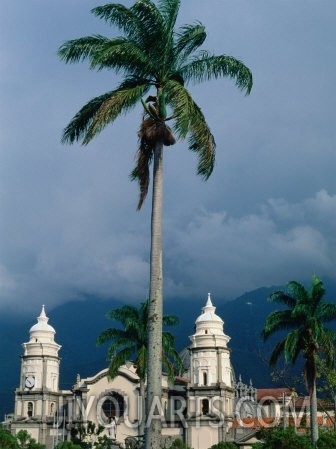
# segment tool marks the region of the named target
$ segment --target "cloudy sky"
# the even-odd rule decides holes
[[[217,141],[216,168],[206,184],[196,176],[196,160],[183,141],[165,151],[164,222],[164,269],[166,298],[205,298],[208,291],[218,300],[231,299],[253,288],[284,283],[291,279],[306,280],[314,273],[324,277],[335,277],[336,247],[336,153],[335,149],[336,3],[331,0],[182,0],[180,24],[201,21],[207,27],[208,37],[204,47],[218,54],[225,53],[241,59],[253,72],[254,86],[250,97],[244,97],[231,80],[219,80],[190,89],[203,110]],[[137,185],[129,180],[137,145],[137,131],[141,116],[141,108],[118,120],[87,147],[61,145],[61,131],[79,108],[91,98],[116,86],[118,80],[112,72],[90,72],[86,64],[66,65],[57,58],[57,49],[65,40],[97,33],[109,35],[115,31],[89,13],[90,9],[102,3],[95,0],[1,0],[0,29],[0,96],[0,310],[39,311],[43,302],[50,308],[68,300],[88,295],[132,301],[142,300],[147,296],[149,275],[148,257],[150,201],[137,213]],[[121,0],[127,6],[131,1]]]

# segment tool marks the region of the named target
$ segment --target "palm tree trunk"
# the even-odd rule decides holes
[[[141,409],[141,418],[139,423],[138,434],[139,436],[143,437],[145,430],[145,417],[146,411],[145,390],[145,380],[141,378],[140,377],[139,386],[140,405]]]
[[[154,404],[161,404],[162,390],[161,382],[162,374],[162,321],[163,297],[162,284],[163,280],[162,271],[162,207],[163,163],[163,144],[160,140],[156,145],[154,152],[153,175],[153,191],[152,204],[151,227],[150,279],[150,289],[148,313],[148,348],[147,371],[147,390],[146,413],[146,432],[145,445],[146,449],[157,449],[160,447],[161,427],[161,409],[154,408]]]
[[[311,440],[314,445],[317,441],[319,436],[318,428],[317,411],[317,403],[316,384],[316,380],[314,380],[310,388],[309,387],[310,395],[310,409],[311,417],[310,422],[311,436]]]

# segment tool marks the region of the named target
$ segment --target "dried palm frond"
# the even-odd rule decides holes
[[[140,192],[139,201],[137,206],[137,210],[140,210],[148,192],[150,177],[149,167],[152,160],[153,154],[153,149],[146,143],[145,139],[141,138],[140,141],[140,145],[137,153],[137,157],[136,166],[131,173],[131,180],[138,180]]]
[[[150,177],[149,167],[151,163],[153,156],[155,145],[161,141],[166,146],[170,146],[176,142],[171,129],[162,121],[155,120],[154,118],[147,118],[142,121],[140,129],[138,133],[140,145],[137,153],[136,166],[131,173],[131,179],[139,181],[140,195],[137,210],[140,210],[148,192]]]
[[[164,121],[155,120],[154,118],[149,118],[144,120],[143,121],[140,130],[138,134],[140,138],[145,140],[150,147],[154,148],[157,143],[161,141],[165,146],[169,146],[175,144],[176,141],[170,127],[166,125]]]

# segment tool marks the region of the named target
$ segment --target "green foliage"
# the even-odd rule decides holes
[[[82,446],[71,441],[65,441],[63,442],[59,442],[56,447],[56,449],[82,449]]]
[[[4,428],[0,425],[0,448],[3,449],[18,449],[19,447],[16,439],[8,430]]]
[[[98,436],[97,440],[94,444],[94,449],[115,449],[115,445],[116,445],[115,441],[111,440],[110,438],[105,435],[101,436]]]
[[[317,376],[319,384],[318,387],[318,391],[320,392],[327,398],[332,402],[336,396],[336,373],[335,369],[328,367],[326,363],[326,360],[322,358],[317,358]]]
[[[110,328],[102,332],[97,339],[97,344],[103,344],[111,341],[108,351],[107,357],[110,361],[109,370],[109,375],[112,379],[117,376],[119,367],[133,356],[135,356],[134,364],[138,375],[141,380],[145,379],[146,373],[148,338],[148,300],[140,304],[139,308],[132,306],[126,305],[118,309],[113,310],[108,313],[108,318],[121,323],[123,329],[117,328]],[[177,351],[174,348],[175,339],[172,333],[164,331],[162,335],[162,341],[163,351],[162,356],[164,368],[166,369],[171,380],[174,378],[175,370],[179,372],[182,368],[182,362]],[[163,325],[166,326],[176,325],[178,322],[178,318],[171,315],[163,316]]]
[[[311,443],[309,438],[305,435],[297,435],[292,428],[286,429],[270,429],[259,432],[258,436],[262,441],[253,445],[253,449],[312,449],[313,447]]]
[[[14,437],[9,430],[5,429],[0,425],[0,448],[3,449],[45,449],[45,446],[39,443],[37,443],[35,439],[31,437],[29,433],[25,430],[20,430]]]
[[[336,449],[336,432],[321,432],[319,439],[315,445],[311,443],[308,435],[302,434],[297,435],[291,427],[287,429],[271,429],[260,431],[257,436],[263,441],[254,444],[252,449],[325,449]]]
[[[303,285],[295,281],[288,282],[286,290],[277,291],[270,295],[269,300],[284,305],[287,309],[278,310],[270,314],[266,319],[262,334],[265,340],[278,331],[286,331],[285,337],[275,345],[270,358],[270,366],[275,366],[282,354],[287,363],[295,363],[301,354],[305,360],[303,372],[310,397],[311,417],[311,435],[312,441],[316,441],[318,437],[316,392],[317,366],[317,359],[323,356],[326,368],[333,369],[335,362],[335,354],[334,341],[336,337],[336,333],[324,324],[336,319],[336,304],[328,303],[324,300],[325,290],[322,282],[315,274],[312,279],[312,284],[309,291]]]
[[[172,443],[172,445],[166,449],[191,449],[188,446],[183,443],[182,439],[178,438],[176,438]]]
[[[39,443],[37,443],[35,439],[31,437],[31,435],[25,430],[21,430],[17,433],[16,437],[18,442],[18,447],[21,449],[45,449],[45,446]]]
[[[210,447],[210,449],[237,449],[238,447],[235,443],[231,442],[226,442],[222,441]]]
[[[148,172],[143,170],[143,162],[150,164],[152,158],[147,155],[152,152],[157,142],[167,145],[175,143],[170,128],[166,126],[166,121],[171,120],[173,130],[178,138],[184,139],[188,136],[189,149],[198,155],[197,173],[206,180],[211,175],[215,161],[215,140],[200,108],[194,101],[186,87],[190,83],[194,84],[222,77],[233,79],[239,89],[249,95],[253,84],[251,72],[242,62],[231,56],[214,54],[200,49],[207,35],[204,27],[200,22],[175,28],[181,0],[162,0],[157,4],[151,0],[136,1],[131,7],[112,3],[96,7],[91,12],[97,17],[119,30],[119,36],[110,38],[99,35],[87,36],[65,42],[60,48],[58,53],[61,59],[67,63],[89,62],[90,69],[99,70],[105,69],[114,71],[123,75],[121,83],[114,89],[91,100],[80,109],[65,129],[63,135],[63,142],[73,143],[80,140],[85,146],[109,124],[113,123],[118,116],[129,111],[142,101],[144,96],[151,92],[144,109],[147,113],[147,126],[142,128],[141,144],[139,150],[142,154],[132,175],[139,181],[141,197],[140,207],[147,192],[148,182],[144,182],[143,176],[148,177]],[[156,135],[153,141],[145,138],[149,135]],[[166,116],[169,107],[170,117]]]
[[[317,443],[316,446],[317,449],[336,449],[336,432],[334,431],[332,432],[321,432]]]
[[[104,431],[104,427],[100,425],[96,426],[96,424],[89,420],[86,425],[79,424],[72,429],[72,442],[76,445],[83,449],[90,449],[96,446],[97,442],[98,442],[102,432]],[[75,448],[69,448],[71,449],[77,449]]]

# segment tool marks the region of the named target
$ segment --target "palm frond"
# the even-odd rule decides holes
[[[159,51],[161,52],[161,63],[158,72],[160,77],[164,79],[174,66],[176,66],[176,60],[174,52],[174,28],[180,6],[180,0],[162,0],[158,2],[158,8],[164,23],[164,32],[162,35],[161,40],[162,40]]]
[[[325,294],[325,289],[321,280],[315,275],[312,278],[312,285],[310,295],[311,300],[312,298],[312,306],[315,311],[319,306],[322,301]]]
[[[282,354],[283,354],[286,341],[286,339],[283,339],[283,340],[278,343],[277,343],[272,352],[271,355],[269,362],[270,367],[274,367],[277,363],[278,360]]]
[[[208,179],[212,172],[214,166],[216,145],[212,134],[205,120],[205,118],[200,108],[194,101],[188,91],[178,81],[171,80],[166,87],[167,103],[173,108],[173,116],[175,121],[174,126],[174,130],[179,138],[185,138],[189,133],[189,149],[197,153],[198,161],[197,173],[202,176],[205,180]]]
[[[135,335],[126,335],[121,339],[112,340],[112,342],[109,346],[107,350],[107,359],[109,360],[113,358],[120,352],[122,352],[126,350],[130,351],[130,354],[134,354],[136,350],[136,346],[134,342],[135,340]]]
[[[324,322],[328,322],[332,321],[336,319],[336,304],[323,302],[321,303],[320,303],[317,311],[317,315],[320,320]]]
[[[302,336],[300,332],[300,330],[296,329],[294,330],[288,334],[285,340],[284,353],[285,361],[294,364],[296,361],[302,349]]]
[[[200,23],[196,23],[191,25],[186,25],[180,28],[179,32],[177,34],[177,38],[175,42],[174,49],[175,55],[178,59],[181,65],[183,64],[189,55],[202,45],[206,38],[206,34],[205,27]]]
[[[92,13],[99,18],[104,20],[108,23],[116,26],[125,33],[128,38],[132,40],[136,39],[143,31],[141,24],[138,18],[133,12],[131,8],[128,8],[121,4],[109,3],[104,5],[96,7],[91,10]]]
[[[95,53],[98,53],[109,40],[109,39],[103,36],[99,35],[95,35],[93,36],[88,36],[72,40],[67,41],[61,45],[58,51],[58,55],[61,59],[67,63],[75,63],[90,57]]]
[[[121,308],[112,310],[108,312],[107,316],[109,319],[119,321],[126,329],[133,325],[138,321],[139,317],[139,312],[134,306],[126,305],[122,307]]]
[[[77,113],[63,132],[62,142],[67,142],[72,143],[77,140],[82,140],[83,145],[87,144],[109,124],[113,122],[122,112],[126,112],[134,107],[143,95],[148,91],[149,87],[146,82],[136,83],[132,78],[121,84],[117,89],[95,98],[88,103]]]
[[[331,369],[334,368],[335,362],[335,351],[336,333],[335,331],[324,327],[323,332],[318,341],[321,347],[324,354],[326,364],[327,368]]]
[[[174,346],[175,342],[175,338],[173,334],[169,332],[163,332],[162,337],[162,357],[163,365],[167,372],[168,378],[171,382],[174,380],[175,371],[179,373],[183,370],[183,363],[178,352],[175,350]]]
[[[166,326],[175,326],[179,324],[180,322],[179,318],[176,316],[170,315],[167,315],[163,316],[163,325]]]
[[[158,115],[158,112],[155,113],[157,118],[151,117],[143,120],[140,129],[138,133],[140,142],[137,154],[136,165],[130,175],[131,179],[139,181],[140,195],[137,210],[140,210],[144,201],[147,196],[150,179],[150,173],[149,168],[152,161],[156,145],[161,143],[167,146],[175,144],[175,139],[171,130],[166,124]]]
[[[148,144],[144,138],[140,138],[140,143],[137,155],[136,167],[132,171],[130,176],[132,180],[137,180],[139,185],[140,192],[137,210],[140,210],[146,197],[147,197],[150,179],[150,174],[149,167],[152,161],[153,157],[153,148],[150,146]]]
[[[181,3],[181,0],[159,0],[158,3],[158,8],[160,12],[165,24],[166,32],[171,32],[174,28],[177,18]]]
[[[120,341],[124,338],[125,332],[124,330],[120,329],[113,328],[109,328],[105,330],[98,336],[96,341],[97,345],[101,345],[112,340],[115,340]]]
[[[292,309],[294,308],[297,302],[295,297],[294,297],[290,294],[282,290],[281,290],[273,292],[270,296],[269,294],[268,300],[271,302],[275,302],[283,304]]]
[[[118,371],[121,366],[129,359],[132,354],[132,350],[129,348],[125,348],[116,354],[111,358],[108,370],[108,375],[110,379],[114,379],[118,374]]]
[[[94,117],[97,113],[101,106],[106,101],[113,96],[114,92],[112,91],[104,94],[91,100],[85,105],[81,108],[66,127],[63,132],[62,139],[62,143],[69,143],[71,144],[84,138],[87,131],[92,122]]]
[[[309,300],[309,295],[307,291],[304,286],[300,283],[296,281],[291,281],[287,283],[287,288],[291,295],[293,297],[296,299],[296,303],[302,302],[307,304]]]
[[[156,69],[150,56],[150,55],[141,50],[135,43],[125,38],[120,38],[116,39],[111,39],[102,44],[99,51],[95,51],[90,54],[90,68],[93,69],[101,70],[105,68],[110,69],[114,69],[117,74],[120,70],[127,75],[135,76],[138,78],[150,78],[152,73],[155,73]]]
[[[223,55],[216,56],[208,54],[208,52],[202,52],[199,57],[181,68],[180,71],[183,77],[187,82],[191,81],[195,83],[198,83],[212,79],[216,79],[220,77],[225,77],[235,79],[236,86],[241,90],[245,91],[247,95],[251,92],[253,81],[252,74],[248,68],[242,62],[231,56]]]
[[[165,25],[164,20],[154,2],[147,0],[137,0],[131,8],[132,11],[140,21],[142,28],[142,32],[140,37],[142,49],[147,49],[150,56],[157,62],[162,58],[162,46],[164,41]]]
[[[145,379],[146,375],[147,354],[147,349],[144,345],[139,348],[137,352],[137,356],[135,362],[136,368],[136,372],[138,375],[140,379]]]
[[[155,73],[156,68],[149,54],[145,52],[134,42],[124,37],[109,39],[103,36],[95,35],[67,41],[62,45],[58,51],[59,57],[67,63],[76,63],[88,59],[90,62],[90,69],[94,69],[101,70],[105,68],[109,69],[113,69],[118,73],[121,69],[127,76],[136,75],[138,79],[148,76],[150,77],[151,73]]]
[[[274,333],[282,330],[294,328],[297,323],[297,320],[293,319],[291,315],[291,310],[282,310],[273,312],[267,316],[262,334],[263,339],[265,341]]]
[[[215,160],[215,152],[216,146],[214,138],[205,120],[205,118],[200,108],[194,103],[194,113],[191,119],[190,128],[189,132],[190,136],[188,140],[190,150],[196,152],[198,157],[198,162],[197,173],[204,178],[203,179],[207,180],[213,171]]]

